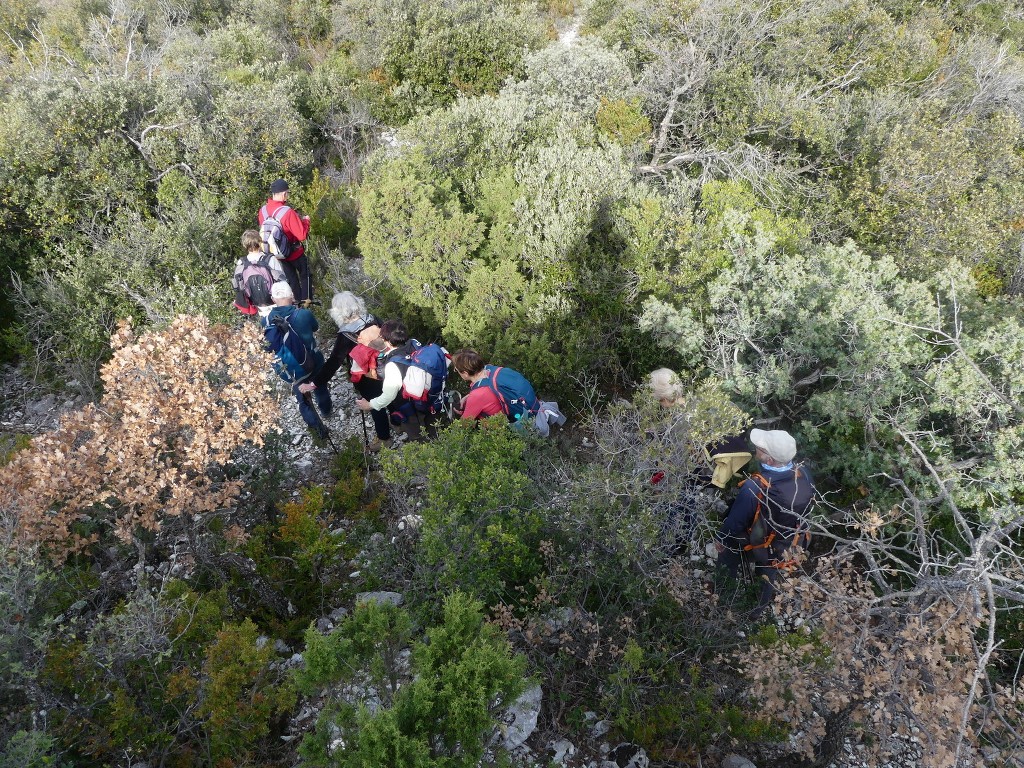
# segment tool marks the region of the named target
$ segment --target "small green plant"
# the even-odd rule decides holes
[[[296,676],[299,688],[310,693],[329,681],[360,679],[360,674],[385,683],[380,706],[372,709],[359,702],[336,702],[323,711],[315,732],[303,740],[299,753],[312,765],[346,768],[385,765],[395,768],[468,768],[479,764],[486,738],[495,725],[495,711],[502,702],[511,702],[525,687],[525,659],[514,655],[500,631],[483,621],[482,605],[463,593],[453,593],[444,602],[442,623],[427,630],[425,641],[412,644],[410,681],[398,686],[398,651],[410,639],[412,624],[407,611],[391,606],[361,605],[349,620],[327,638],[318,637],[312,628],[307,636],[306,668]],[[330,733],[341,734],[333,743]]]
[[[532,490],[524,459],[525,439],[509,428],[503,416],[478,423],[455,422],[431,443],[411,445],[383,459],[385,478],[392,483],[392,502],[401,505],[404,500],[423,497],[423,506],[415,509],[423,518],[414,560],[425,589],[467,590],[490,606],[511,597],[514,586],[530,584],[542,569],[538,546],[542,521],[539,511],[531,506]],[[425,495],[414,487],[425,481]]]

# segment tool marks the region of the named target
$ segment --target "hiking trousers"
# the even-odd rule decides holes
[[[760,582],[760,590],[757,608],[751,614],[753,618],[758,618],[767,606],[773,602],[777,593],[776,584],[783,572],[775,563],[783,560],[790,543],[786,540],[780,539],[769,547],[747,551],[747,557],[754,562],[754,578]],[[734,580],[739,578],[739,571],[743,558],[743,553],[728,549],[718,554],[718,568],[725,570]]]
[[[293,261],[280,261],[286,279],[292,289],[296,304],[313,298],[308,258],[304,252],[303,255]]]
[[[299,384],[292,384],[292,391],[296,398],[300,414],[304,422],[321,437],[325,436],[328,431],[316,409],[327,415],[331,414],[333,405],[330,392],[328,387],[317,387],[308,399],[298,388]],[[312,399],[316,400],[317,409],[312,404]]]
[[[369,411],[374,427],[376,437],[382,441],[391,439],[391,424],[387,407]],[[368,401],[380,396],[383,390],[383,382],[378,379],[374,379],[364,375],[358,382],[353,382],[353,387],[360,396]]]

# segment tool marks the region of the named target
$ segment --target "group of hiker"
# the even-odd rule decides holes
[[[699,468],[695,481],[697,492],[709,487],[721,490],[755,458],[761,468],[740,481],[734,498],[714,537],[718,568],[734,580],[744,573],[749,563],[760,586],[759,600],[751,616],[758,617],[774,599],[778,577],[797,566],[799,553],[808,548],[810,541],[808,517],[814,501],[815,489],[809,470],[798,460],[796,440],[785,430],[766,430],[754,428],[747,437],[740,435],[729,436],[706,448],[707,466]],[[648,389],[655,400],[664,408],[673,408],[684,401],[685,390],[679,377],[668,368],[653,371],[648,380]],[[670,518],[692,513],[691,487],[672,507]],[[658,471],[651,482],[659,483],[665,473]],[[672,519],[672,527],[678,529],[681,522]],[[754,451],[747,450],[748,440]]]
[[[313,292],[304,243],[309,233],[309,216],[301,216],[288,205],[288,183],[281,178],[270,184],[270,196],[257,215],[259,230],[246,230],[240,238],[247,254],[237,262],[232,281],[238,311],[259,318],[278,374],[291,385],[303,420],[322,439],[330,434],[323,420],[333,409],[329,387],[330,379],[344,366],[357,393],[356,407],[371,416],[376,438],[366,446],[372,453],[393,444],[393,431],[398,428],[411,440],[434,436],[441,415],[473,419],[504,413],[512,424],[529,419],[545,435],[551,422],[565,422],[555,403],[542,403],[528,380],[513,369],[486,365],[476,350],[464,349],[452,356],[439,344],[424,344],[412,338],[403,322],[393,319],[382,322],[368,311],[363,299],[346,290],[333,295],[330,314],[339,329],[330,355],[326,360],[317,345],[318,320],[310,310]],[[470,387],[465,401],[446,386],[450,365]]]
[[[309,219],[288,206],[288,184],[281,178],[270,184],[270,196],[257,215],[259,230],[248,230],[241,236],[246,255],[238,261],[232,281],[239,312],[259,317],[278,374],[290,384],[304,422],[322,439],[330,434],[323,421],[334,409],[328,382],[344,367],[356,392],[356,407],[371,417],[376,438],[366,446],[372,453],[393,445],[395,430],[401,430],[411,441],[434,436],[441,417],[474,419],[503,414],[516,427],[529,421],[545,436],[551,424],[565,421],[556,404],[541,401],[529,381],[516,370],[487,364],[477,351],[465,348],[451,355],[439,344],[423,344],[410,336],[405,324],[396,318],[382,322],[367,310],[364,300],[347,290],[334,294],[329,313],[338,328],[331,354],[325,359],[317,345],[318,320],[310,310],[313,292],[304,242],[309,233]],[[696,476],[697,487],[723,489],[755,456],[761,469],[742,481],[714,540],[719,568],[736,579],[749,562],[761,584],[756,616],[774,599],[777,578],[795,565],[794,554],[810,543],[806,520],[816,491],[806,466],[796,461],[796,441],[787,431],[754,429],[747,436],[730,436],[707,449],[708,464]],[[664,367],[651,373],[647,389],[663,408],[674,408],[686,394],[678,375]],[[679,528],[679,517],[693,522],[692,488],[670,506],[669,527]],[[447,387],[449,365],[470,390],[464,398]],[[659,470],[651,480],[657,484],[665,475]]]

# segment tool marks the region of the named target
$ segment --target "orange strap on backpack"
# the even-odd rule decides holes
[[[748,530],[748,537],[761,518],[761,508],[771,484],[770,480],[760,473],[754,473],[738,484],[740,488],[749,480],[753,480],[759,489],[756,494],[757,504],[751,526]],[[764,548],[770,548],[777,536],[774,530],[768,529],[763,541],[758,544],[749,543],[744,545],[743,550],[748,551]],[[800,541],[804,538],[804,547],[810,544],[810,532],[795,531],[790,546],[795,547],[800,545]],[[798,564],[795,559],[784,560],[776,560],[769,563],[770,566],[780,569],[792,569]],[[799,466],[795,470],[795,477],[799,478],[800,474]]]

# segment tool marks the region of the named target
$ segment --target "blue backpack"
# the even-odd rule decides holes
[[[300,383],[314,374],[323,365],[323,358],[314,341],[312,347],[308,346],[286,317],[276,315],[270,319],[264,331],[268,349],[275,353],[277,359],[273,362],[273,367],[280,377],[289,383]]]
[[[433,343],[425,345],[414,339],[410,341],[412,349],[407,355],[392,360],[403,369],[403,383],[402,394],[405,399],[413,403],[418,410],[436,413],[444,411],[444,394],[450,360],[448,352],[442,347]]]
[[[529,415],[535,415],[540,407],[540,402],[530,382],[521,374],[513,369],[488,365],[484,365],[488,375],[475,384],[472,388],[487,387],[495,394],[501,406],[502,412],[513,423]]]

